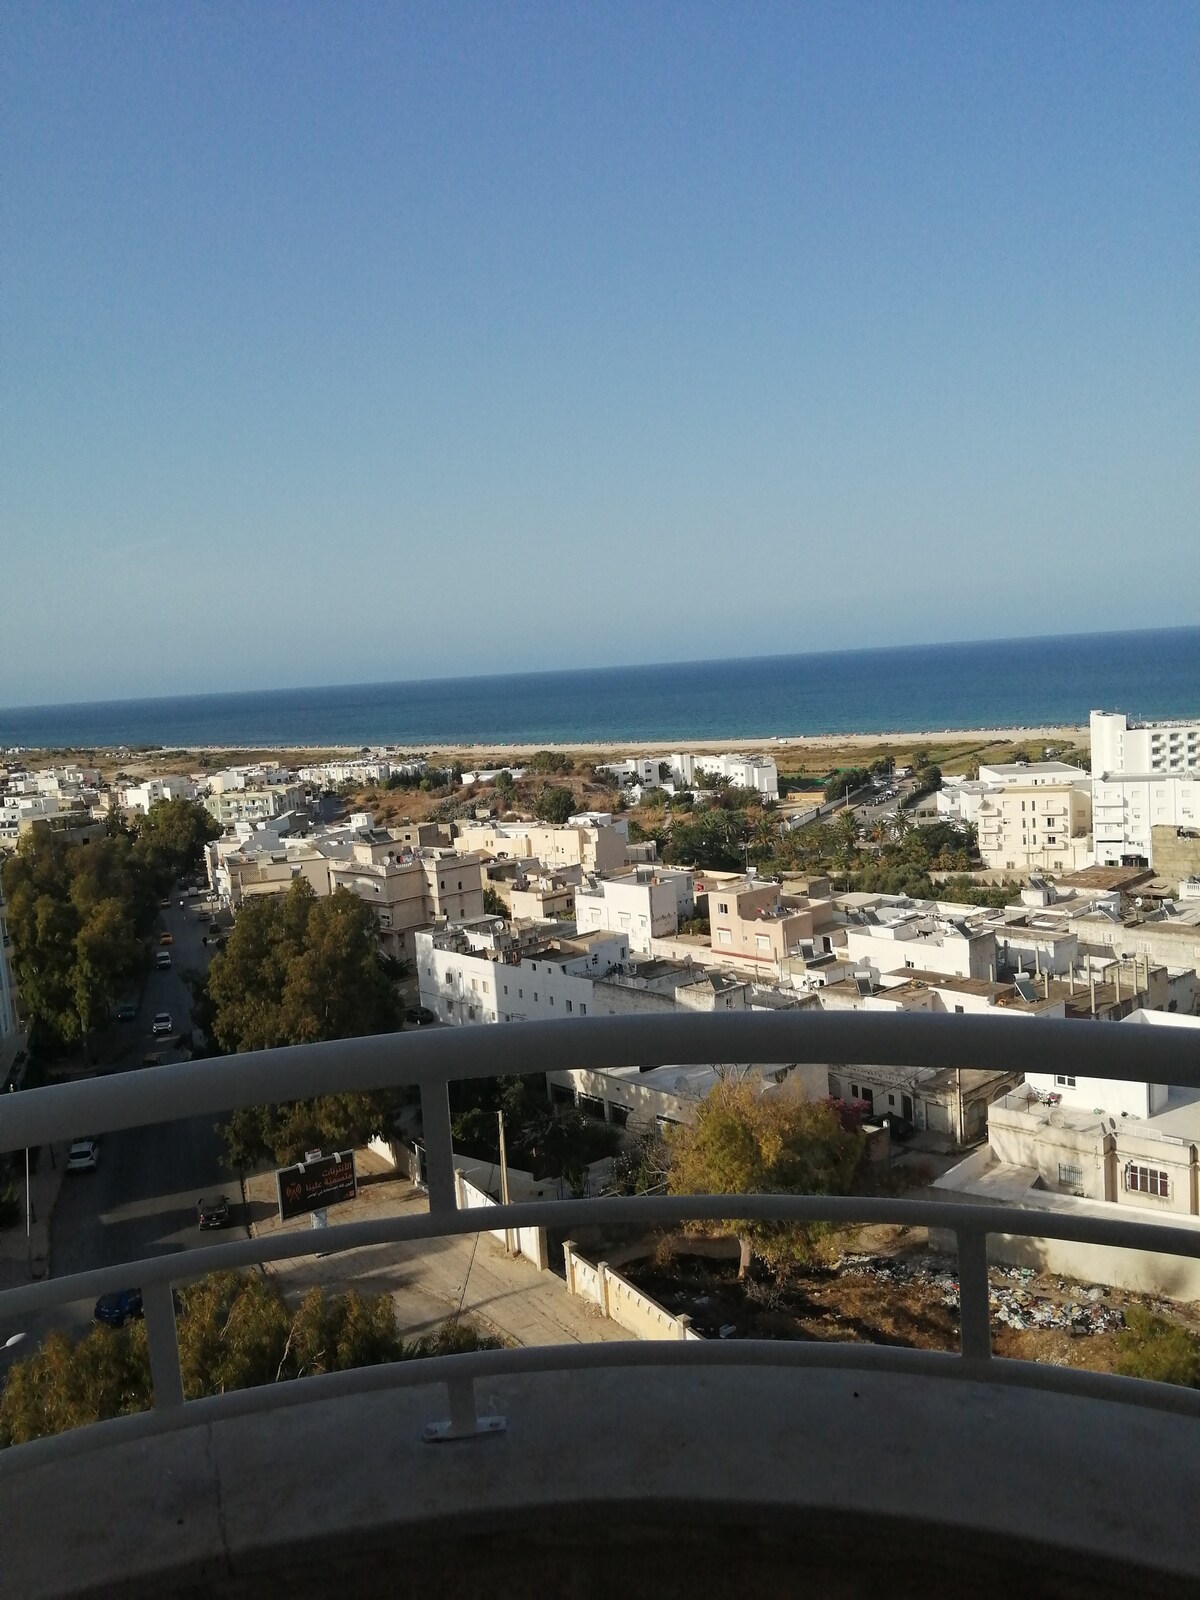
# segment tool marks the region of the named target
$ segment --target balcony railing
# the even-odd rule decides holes
[[[455,1205],[448,1085],[455,1081],[534,1071],[732,1061],[1056,1071],[1096,1078],[1128,1078],[1200,1088],[1200,1045],[1190,1029],[1102,1027],[1058,1020],[900,1014],[790,1012],[603,1018],[394,1034],[193,1062],[15,1094],[0,1104],[0,1148],[6,1150],[328,1092],[414,1086],[420,1090],[427,1160],[430,1214],[332,1226],[319,1235],[323,1255],[383,1244],[519,1227],[658,1226],[723,1219],[937,1227],[957,1239],[961,1340],[957,1354],[880,1346],[772,1341],[621,1343],[479,1352],[309,1378],[184,1402],[171,1286],[211,1273],[312,1254],[310,1233],[278,1234],[129,1263],[9,1290],[0,1296],[0,1319],[8,1321],[135,1284],[142,1288],[153,1389],[153,1410],[0,1452],[0,1474],[124,1440],[342,1395],[445,1382],[449,1417],[429,1437],[456,1437],[488,1427],[476,1414],[474,1384],[501,1374],[652,1365],[836,1367],[963,1378],[1130,1403],[1200,1417],[1200,1391],[992,1356],[990,1331],[987,1241],[992,1234],[1052,1239],[1200,1258],[1200,1232],[1115,1216],[1101,1219],[932,1200],[790,1196],[706,1196],[536,1203],[460,1213]]]

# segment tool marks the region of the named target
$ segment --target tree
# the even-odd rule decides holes
[[[196,802],[180,798],[156,802],[136,825],[136,850],[163,890],[201,864],[205,843],[220,836],[221,828],[204,807]]]
[[[699,1106],[694,1123],[669,1130],[669,1186],[672,1194],[844,1194],[850,1191],[862,1159],[865,1140],[859,1129],[845,1126],[830,1101],[808,1101],[795,1091],[764,1093],[759,1082],[726,1080],[718,1084]],[[735,1220],[724,1226],[737,1233],[741,1249],[739,1278],[743,1278],[755,1258],[779,1273],[794,1263],[808,1263],[824,1254],[832,1228],[827,1224],[796,1226]]]
[[[13,944],[13,966],[27,1014],[58,1044],[70,1046],[107,1019],[113,1001],[147,964],[144,941],[157,916],[157,887],[129,836],[120,832],[97,840],[85,848],[43,827],[36,827],[21,839],[18,849],[0,868]]]
[[[415,1341],[405,1341],[398,1332],[391,1296],[311,1289],[295,1306],[289,1305],[275,1279],[244,1273],[221,1273],[179,1290],[178,1342],[184,1394],[189,1399],[313,1375],[432,1355],[496,1347],[497,1342],[456,1319]],[[98,1326],[77,1342],[55,1331],[33,1355],[11,1367],[0,1402],[0,1447],[18,1443],[150,1408],[151,1379],[144,1325],[136,1320],[117,1330]]]
[[[1200,1388],[1200,1338],[1183,1327],[1137,1306],[1127,1312],[1126,1327],[1118,1334],[1115,1370],[1122,1375]]]
[[[485,914],[507,917],[508,913],[508,908],[496,889],[489,885],[483,888],[483,905]]]
[[[282,897],[258,898],[243,906],[225,946],[215,954],[202,987],[203,1012],[210,1037],[225,1052],[239,1052],[385,1032],[400,1027],[400,1000],[377,955],[378,926],[372,908],[344,889],[319,900],[302,877]],[[299,1158],[309,1148],[358,1142],[380,1129],[388,1113],[385,1095],[351,1093],[235,1111],[222,1129],[232,1162],[250,1166],[267,1157],[284,1164]]]
[[[565,824],[576,808],[574,793],[570,788],[548,785],[541,790],[534,803],[535,815],[542,820],[556,824]]]

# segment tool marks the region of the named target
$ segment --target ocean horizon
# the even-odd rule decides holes
[[[124,746],[271,748],[312,746],[576,744],[796,737],[1084,724],[1095,707],[1147,718],[1200,717],[1200,627],[776,655],[725,660],[136,699],[0,709],[0,748],[110,748]]]

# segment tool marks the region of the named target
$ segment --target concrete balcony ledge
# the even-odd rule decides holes
[[[985,1381],[846,1368],[810,1369],[723,1365],[504,1374],[476,1382],[479,1411],[504,1415],[504,1433],[436,1445],[422,1441],[424,1426],[448,1414],[442,1383],[322,1399],[45,1460],[0,1478],[3,1596],[308,1597],[320,1594],[612,1596],[614,1583],[631,1595],[841,1596],[1082,1596],[1195,1594],[1200,1568],[1195,1508],[1200,1483],[1200,1422],[1160,1410]]]

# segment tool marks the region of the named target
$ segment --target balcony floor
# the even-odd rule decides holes
[[[282,1592],[297,1600],[352,1589],[404,1596],[612,1596],[614,1583],[631,1595],[830,1596],[1054,1596],[1054,1600],[1126,1594],[1152,1581],[1156,1598],[1195,1593],[1200,1557],[1194,1512],[1200,1480],[1200,1423],[1149,1409],[935,1377],[754,1368],[551,1373],[480,1384],[480,1409],[507,1415],[506,1434],[440,1446],[421,1443],[422,1426],[447,1414],[443,1388],[418,1388],[314,1402],[7,1473],[0,1481],[0,1519],[5,1533],[0,1595],[256,1596]]]

